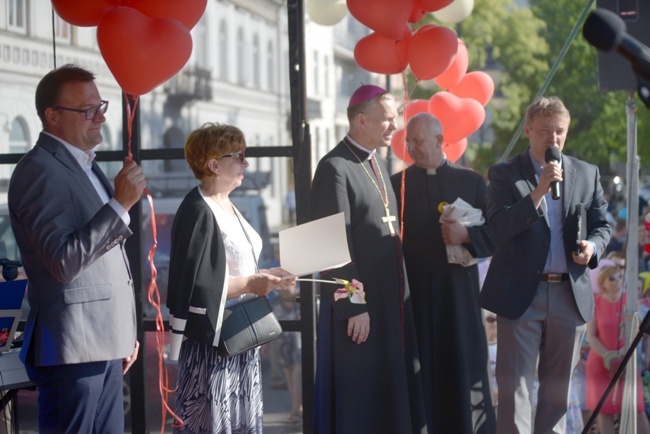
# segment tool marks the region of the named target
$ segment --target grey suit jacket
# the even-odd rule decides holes
[[[85,172],[62,143],[45,134],[41,134],[35,146],[18,163],[10,181],[8,199],[11,223],[28,279],[28,298],[31,308],[27,321],[21,359],[35,366],[41,366],[121,359],[133,353],[136,337],[136,321],[133,283],[124,247],[124,241],[132,232],[109,204],[104,205]],[[113,195],[112,186],[94,162],[93,169],[107,190],[109,197]]]
[[[489,171],[488,206],[487,223],[496,248],[480,295],[480,302],[482,307],[506,318],[515,319],[521,316],[530,305],[540,282],[550,246],[550,230],[545,201],[537,211],[529,194],[538,185],[528,150],[506,162],[492,166]],[[590,268],[595,268],[610,238],[611,229],[606,220],[607,203],[603,197],[598,167],[574,158],[562,155],[563,179],[561,186],[561,197],[564,213],[563,236],[570,281],[577,306],[584,321],[588,321],[593,314],[593,296],[587,267],[574,263],[571,253],[575,250],[577,226],[576,206],[581,202],[586,209],[587,239],[595,243],[597,253],[588,264]]]

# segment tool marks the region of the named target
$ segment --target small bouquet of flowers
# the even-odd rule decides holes
[[[334,301],[336,302],[342,299],[348,298],[352,304],[366,304],[365,296],[365,292],[362,283],[355,279],[350,282],[346,280],[342,279],[334,278],[333,280],[337,283],[344,285],[344,287],[336,290],[334,294]]]

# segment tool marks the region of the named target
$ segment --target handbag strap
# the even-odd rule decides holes
[[[240,214],[231,202],[231,204],[232,208],[237,218],[249,244],[251,248],[252,255],[255,262],[255,267],[256,273],[259,273],[259,270],[257,258],[254,249],[253,245],[249,236],[243,224]]]

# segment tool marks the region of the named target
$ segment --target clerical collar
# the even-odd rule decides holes
[[[66,149],[70,152],[75,159],[86,172],[90,171],[92,167],[92,163],[95,158],[96,154],[93,150],[88,151],[84,151],[79,148],[74,146],[68,142],[44,130],[43,133],[57,140],[63,144]]]
[[[346,134],[346,140],[352,145],[365,153],[369,154],[368,155],[366,159],[370,160],[375,153],[377,149],[370,150],[364,147],[357,142],[348,134],[347,136]]]
[[[447,159],[445,154],[443,154],[443,160],[440,165],[436,168],[430,168],[426,169],[427,171],[427,175],[436,175],[438,170],[442,167],[447,163]]]

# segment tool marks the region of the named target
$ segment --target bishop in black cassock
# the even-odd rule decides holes
[[[366,295],[366,304],[354,304],[347,298],[335,301],[334,292],[340,286],[321,284],[318,329],[314,433],[324,434],[398,434],[427,433],[422,397],[412,312],[404,271],[396,218],[397,204],[385,162],[373,152],[377,147],[388,146],[395,128],[396,111],[394,99],[381,88],[367,85],[361,87],[352,97],[348,115],[350,122],[350,134],[319,162],[312,185],[311,198],[311,218],[316,219],[341,212],[345,214],[348,241],[352,263],[324,274],[322,278],[356,279],[362,282]]]
[[[451,203],[460,198],[486,213],[487,188],[483,177],[474,171],[449,162],[442,150],[443,137],[441,123],[429,113],[423,113],[412,118],[407,125],[407,147],[416,164],[390,178],[399,201],[402,197],[401,192],[404,188],[403,231],[403,249],[413,304],[419,352],[421,359],[423,386],[429,433],[443,434],[447,433],[464,434],[473,433],[490,434],[495,432],[495,414],[491,399],[486,336],[478,301],[479,291],[478,265],[466,266],[448,263],[445,243],[462,244],[476,259],[492,255],[493,246],[484,226],[464,227],[458,223],[440,224],[441,203]]]

